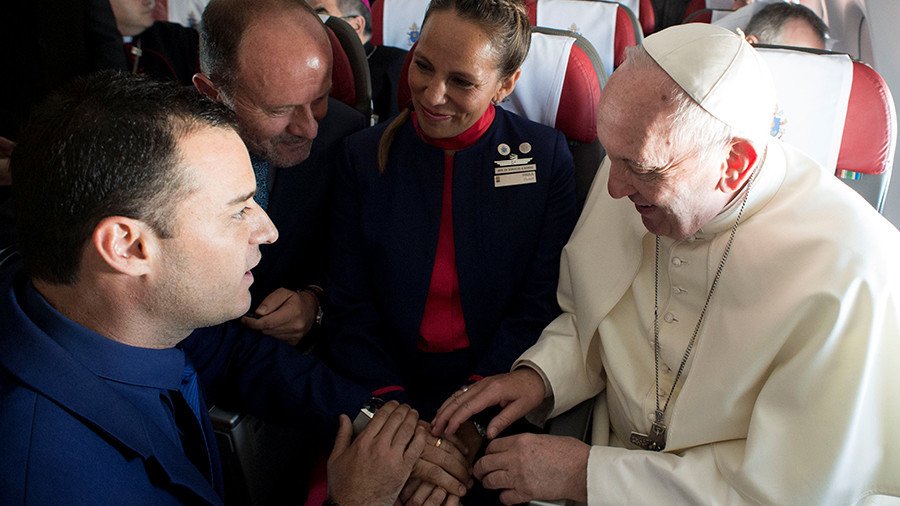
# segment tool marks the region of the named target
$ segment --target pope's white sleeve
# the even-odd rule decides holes
[[[546,327],[536,344],[527,350],[513,365],[513,369],[522,366],[536,368],[551,388],[548,397],[552,397],[552,409],[549,413],[549,417],[553,417],[598,394],[604,386],[600,372],[601,364],[599,356],[585,356],[581,339],[590,339],[594,336],[579,336],[576,315],[577,309],[572,292],[572,286],[566,249],[564,248],[561,256],[560,279],[557,296],[563,313]]]

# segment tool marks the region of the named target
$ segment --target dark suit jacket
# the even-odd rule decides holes
[[[379,175],[374,156],[386,124],[348,137],[341,161],[341,179],[336,199],[329,284],[329,353],[339,371],[374,391],[400,385],[407,391],[399,398],[410,401],[427,417],[448,395],[475,375],[485,376],[508,371],[515,358],[535,342],[543,328],[560,313],[556,298],[560,253],[577,220],[572,158],[564,137],[557,131],[498,109],[496,119],[477,143],[454,154],[453,197],[454,239],[461,301],[470,348],[450,353],[426,353],[418,350],[419,330],[435,259],[440,220],[445,152],[422,141],[409,121],[396,132],[385,173]],[[536,165],[536,183],[495,188],[495,161],[509,158],[498,153],[501,143]],[[531,150],[519,151],[527,141]]]
[[[134,38],[133,44],[140,42],[142,55],[137,59],[138,63],[138,74],[145,75],[158,80],[174,81],[186,86],[192,86],[192,78],[194,74],[200,71],[199,62],[199,35],[196,30],[174,23],[159,21]],[[126,56],[129,62],[129,70],[133,69],[135,55],[129,51],[130,45],[126,45]]]
[[[60,317],[53,326],[32,317],[24,275],[8,270],[0,274],[0,402],[0,504],[55,504],[60,502],[83,504],[221,504],[221,475],[207,415],[202,411],[214,463],[214,488],[184,454],[170,424],[158,423],[119,389],[96,364],[80,362],[48,332],[92,333],[87,329]],[[270,419],[293,422],[322,418],[333,426],[338,413],[354,414],[369,397],[368,392],[334,375],[320,361],[269,338],[253,333],[234,323],[198,330],[179,345],[198,370],[206,399],[211,404],[230,393],[231,405]],[[148,389],[152,400],[158,390]]]
[[[269,198],[268,213],[279,232],[279,238],[274,244],[261,246],[262,260],[253,271],[254,283],[251,287],[254,308],[270,293],[280,287],[296,289],[312,284],[324,285],[326,256],[328,247],[328,226],[338,151],[341,141],[348,135],[365,127],[365,117],[357,111],[329,97],[328,113],[321,122],[308,159],[294,167],[278,169]]]

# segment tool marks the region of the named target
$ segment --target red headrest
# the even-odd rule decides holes
[[[560,97],[556,123],[556,128],[564,133],[568,139],[572,139],[585,143],[593,142],[597,137],[597,114],[600,96],[600,84],[593,66],[587,54],[576,44],[572,46]]]
[[[682,24],[695,23],[704,23],[708,24],[712,23],[713,12],[723,12],[712,9],[708,9],[704,8],[696,11],[685,17]]]
[[[333,57],[332,78],[332,85],[330,96],[352,107],[356,107],[356,95],[354,77],[351,65],[348,57],[344,51],[337,37],[331,29],[326,26],[326,30],[328,34],[331,45]]]
[[[377,46],[383,45],[383,1],[377,0],[373,0],[371,6],[372,34],[370,40],[370,44]]]
[[[845,170],[867,174],[880,174],[892,166],[896,139],[896,118],[894,113],[892,96],[883,78],[872,68],[860,62],[853,62],[853,78],[837,165],[838,171]]]
[[[637,37],[629,15],[625,9],[621,6],[617,9],[616,18],[613,67],[615,68],[622,64],[626,58],[625,48],[631,46],[637,45]]]
[[[600,83],[589,56],[575,43],[570,53],[560,97],[555,128],[559,130],[569,139],[585,143],[593,142],[597,137],[597,112],[600,95]],[[400,77],[398,92],[398,103],[401,108],[407,107],[411,101],[410,90],[408,84],[408,69],[416,46],[414,44],[406,57]]]
[[[688,22],[688,18],[693,14],[698,11],[707,9],[706,4],[706,0],[690,0],[685,9],[683,18],[684,22]],[[709,21],[704,21],[694,20],[700,22],[705,22],[709,23]]]
[[[639,11],[638,15],[642,30],[644,35],[648,35],[654,32],[656,23],[655,18],[655,12],[652,4],[652,0],[640,0],[639,7]]]

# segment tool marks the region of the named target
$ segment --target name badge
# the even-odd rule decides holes
[[[494,176],[494,183],[497,188],[502,187],[537,183],[536,175],[536,171],[532,170],[532,171],[503,174],[498,174]]]

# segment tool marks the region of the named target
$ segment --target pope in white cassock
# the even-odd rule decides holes
[[[493,404],[505,408],[487,425],[490,438],[524,414],[540,421],[594,397],[592,445],[559,436],[528,434],[494,439],[474,470],[487,488],[502,489],[503,503],[566,498],[600,504],[850,504],[898,500],[900,489],[900,233],[861,198],[806,155],[768,136],[776,100],[768,67],[752,47],[738,35],[713,25],[691,24],[669,28],[647,38],[643,49],[635,48],[604,89],[599,111],[599,136],[607,152],[579,222],[563,253],[558,296],[563,312],[507,374],[488,378],[455,393],[440,410],[432,428],[436,435],[453,433],[461,422]]]

